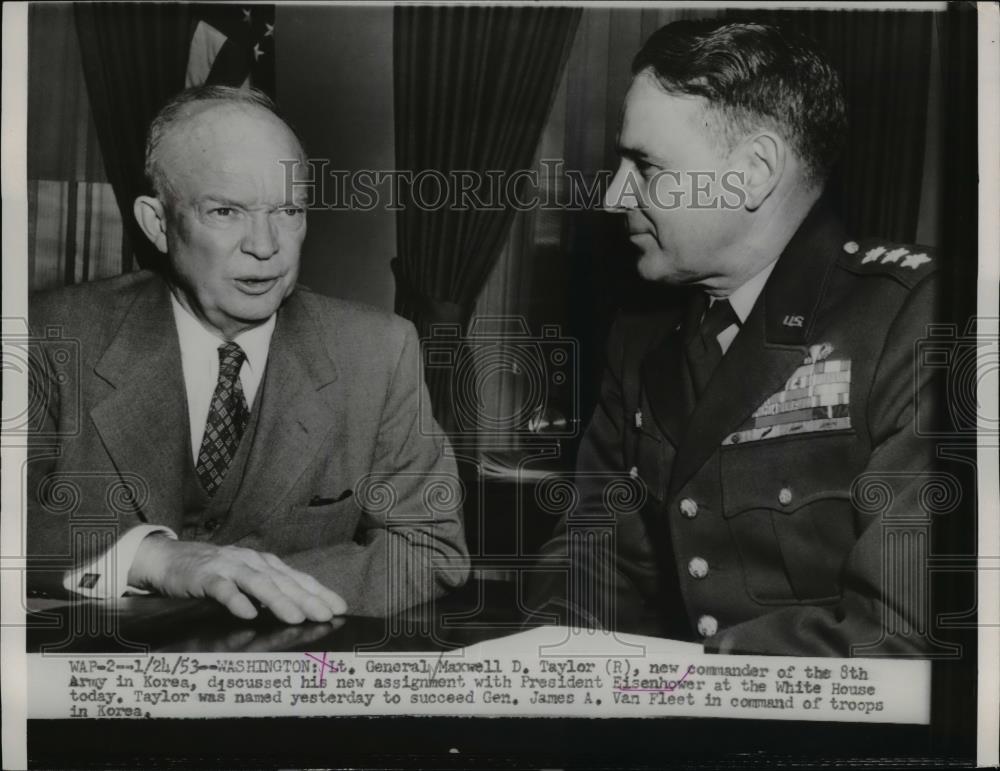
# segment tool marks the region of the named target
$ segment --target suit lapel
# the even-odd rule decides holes
[[[120,471],[136,474],[148,488],[149,495],[140,511],[147,521],[177,528],[181,524],[182,508],[181,477],[189,433],[186,397],[178,340],[167,287],[159,278],[139,286],[137,296],[131,292],[123,297],[123,317],[116,334],[95,366],[95,373],[109,385],[108,394],[91,409],[91,417],[114,465]]]
[[[737,429],[770,395],[779,390],[804,359],[830,274],[843,243],[843,233],[836,220],[823,204],[818,204],[804,221],[783,252],[760,297],[717,369],[697,405],[686,428],[671,476],[671,495],[681,488],[713,454],[727,435]]]
[[[338,399],[334,382],[337,378],[336,368],[318,333],[319,329],[304,302],[294,293],[280,309],[274,334],[271,342],[262,393],[259,402],[260,415],[242,480],[232,506],[233,514],[217,535],[219,539],[234,540],[252,530],[255,524],[272,516],[279,516],[289,505],[288,494],[320,450],[331,431],[343,424],[342,399]]]

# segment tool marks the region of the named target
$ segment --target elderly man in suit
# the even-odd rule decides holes
[[[928,482],[934,483],[933,446],[916,428],[916,411],[935,404],[930,372],[914,368],[914,346],[934,318],[937,258],[923,248],[850,239],[819,199],[845,130],[844,100],[836,71],[805,41],[768,25],[681,21],[656,31],[635,58],[619,132],[620,165],[607,193],[605,208],[624,217],[642,277],[688,289],[680,306],[649,314],[622,315],[612,328],[600,399],[577,456],[579,503],[546,546],[529,595],[534,618],[601,626],[700,641],[708,651],[802,655],[903,654],[918,652],[928,644],[926,574],[922,572]],[[632,497],[609,494],[609,482],[634,486]]]
[[[382,615],[431,598],[465,582],[469,569],[461,519],[460,482],[445,439],[420,434],[419,411],[430,409],[420,370],[419,344],[412,325],[388,313],[314,294],[295,285],[306,226],[301,144],[264,94],[219,86],[184,91],[165,107],[150,126],[145,164],[152,192],[135,200],[134,213],[143,232],[165,258],[161,268],[61,290],[32,299],[30,321],[43,340],[36,348],[32,387],[41,397],[29,462],[29,581],[43,587],[54,579],[74,593],[111,598],[128,590],[180,597],[212,597],[241,618],[253,618],[261,605],[285,622],[323,621],[342,613]],[[52,358],[54,335],[74,348],[77,358],[68,370]]]

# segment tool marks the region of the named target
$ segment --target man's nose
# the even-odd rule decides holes
[[[278,252],[279,247],[276,230],[269,213],[265,212],[256,212],[251,216],[249,226],[241,246],[243,251],[261,260],[268,259]]]
[[[606,192],[603,203],[604,211],[611,213],[622,213],[638,206],[635,194],[635,179],[631,176],[635,170],[623,160],[619,165]]]

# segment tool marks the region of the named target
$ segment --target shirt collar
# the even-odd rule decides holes
[[[215,352],[225,340],[205,328],[198,319],[179,302],[172,291],[170,297],[176,326],[182,351],[192,349]],[[272,314],[264,323],[243,332],[236,336],[233,341],[240,345],[246,355],[246,363],[252,372],[262,372],[266,364],[270,342],[275,327],[276,315]]]
[[[755,304],[778,260],[774,260],[729,295],[728,299],[739,319],[741,324],[745,322]]]

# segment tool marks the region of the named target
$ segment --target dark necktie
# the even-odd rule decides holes
[[[699,398],[704,392],[713,372],[723,357],[723,351],[717,337],[721,332],[733,324],[741,324],[728,299],[719,299],[712,303],[706,312],[698,330],[691,340],[687,348],[687,356],[696,394]]]
[[[249,413],[239,374],[247,355],[235,342],[227,342],[219,347],[219,371],[218,380],[212,399],[196,466],[197,475],[205,491],[212,496],[221,485],[235,455],[248,420]]]

